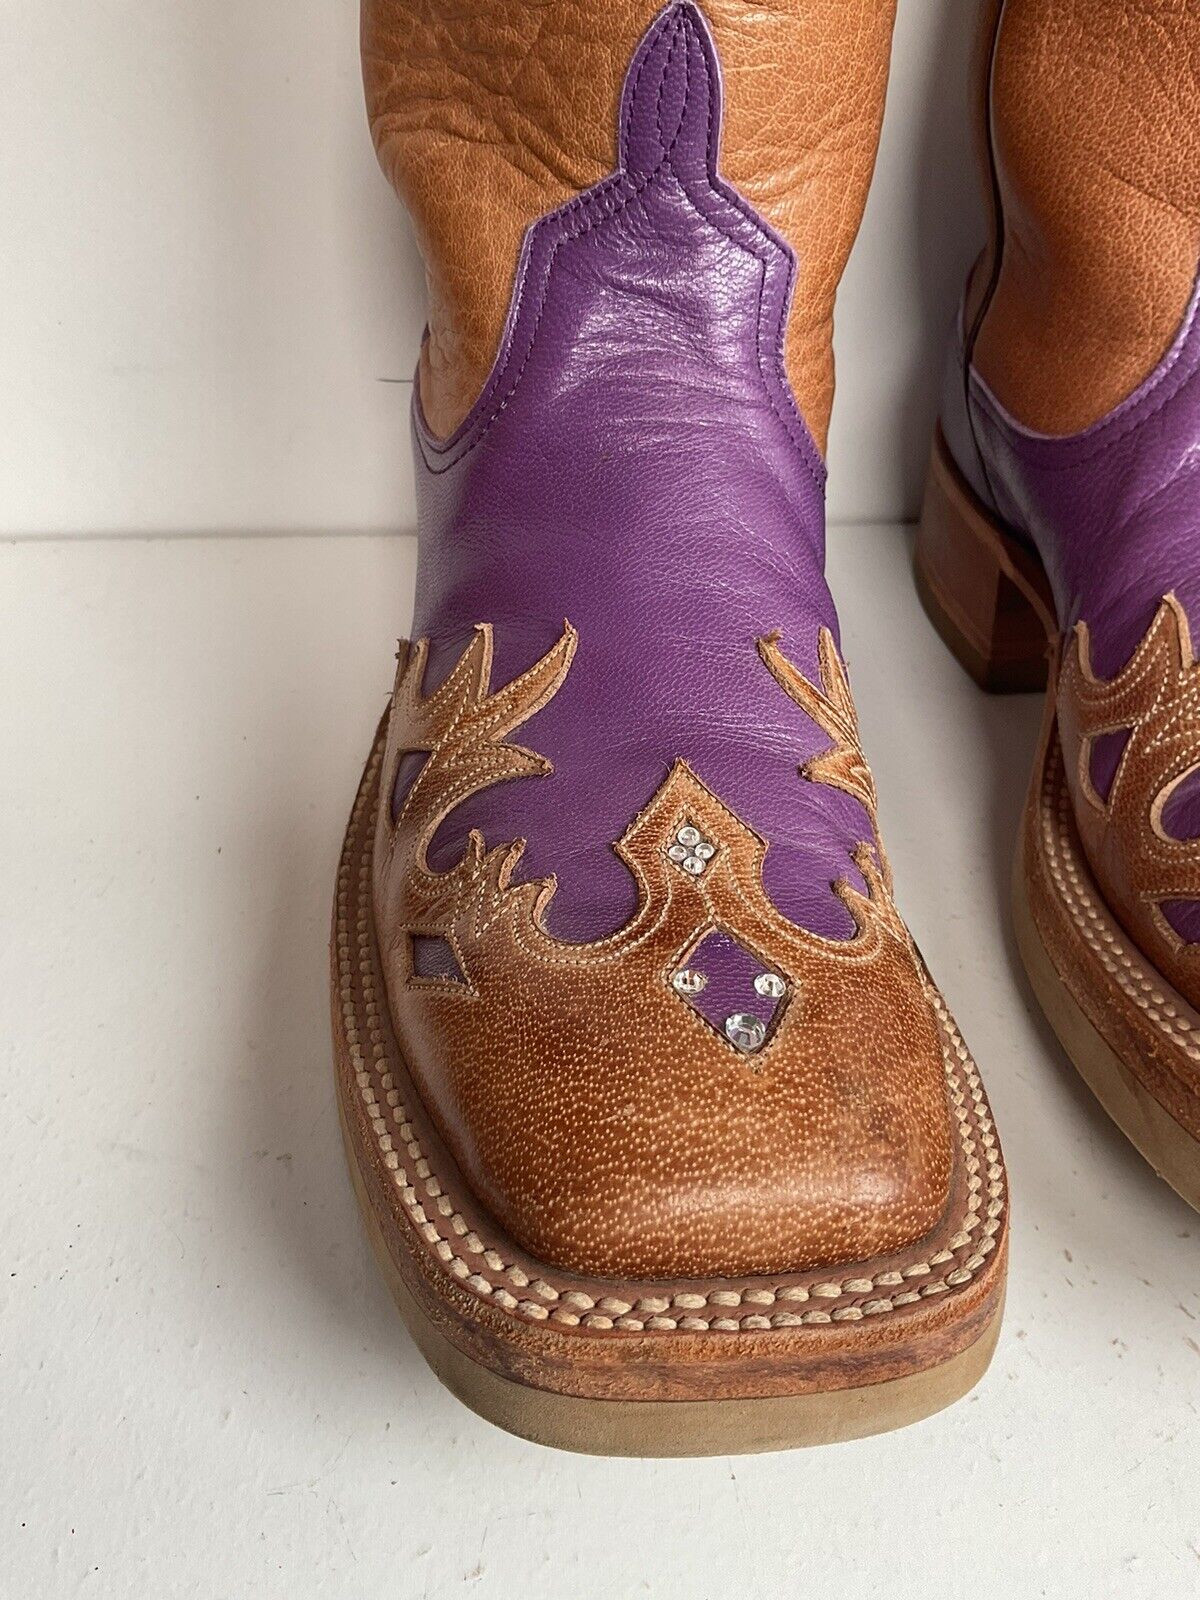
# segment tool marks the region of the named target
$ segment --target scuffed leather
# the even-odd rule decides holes
[[[494,677],[493,630],[484,627],[436,691],[425,694],[427,644],[402,652],[384,753],[384,785],[407,749],[429,752],[394,821],[386,804],[377,809],[373,900],[396,1035],[420,1092],[472,1189],[511,1236],[538,1260],[576,1272],[650,1279],[768,1273],[872,1258],[921,1238],[937,1224],[949,1199],[952,1157],[941,1038],[921,970],[893,903],[874,831],[873,793],[840,660],[829,633],[822,635],[820,685],[809,684],[767,639],[757,671],[768,686],[774,675],[835,737],[809,772],[812,784],[846,786],[873,806],[855,856],[867,891],[837,887],[856,937],[830,942],[786,924],[761,893],[762,841],[679,761],[618,844],[640,889],[634,915],[614,936],[587,945],[561,943],[543,924],[554,884],[515,881],[522,842],[477,832],[447,872],[431,871],[426,852],[439,821],[461,796],[545,768],[533,738],[541,709],[567,690],[584,642],[568,628],[542,659],[511,683]],[[761,1052],[745,1056],[672,989],[671,979],[717,926],[788,984],[781,1014]],[[414,972],[409,941],[413,933],[445,939],[466,982],[437,982]],[[693,878],[671,859],[668,849],[688,824],[716,847],[702,874]]]
[[[1053,434],[1073,434],[1105,415],[1145,378],[1172,341],[1188,302],[1200,253],[1200,7],[1191,0],[1006,0],[995,47],[990,108],[992,148],[1002,213],[1000,270],[973,350],[976,367],[1005,408],[1027,427]]]
[[[448,0],[363,0],[362,16],[364,73],[371,126],[382,165],[413,217],[428,272],[430,332],[419,363],[422,400],[432,432],[445,436],[458,426],[483,386],[502,336],[522,236],[529,224],[599,181],[615,167],[618,108],[627,62],[659,7],[658,0],[552,0],[536,6],[510,0],[469,7]],[[894,0],[780,0],[758,7],[741,0],[709,0],[705,7],[723,63],[726,91],[725,176],[795,249],[801,265],[786,341],[787,368],[802,411],[823,450],[832,395],[831,335],[834,294],[861,217],[875,157],[886,86]]]

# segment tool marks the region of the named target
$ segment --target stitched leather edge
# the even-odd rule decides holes
[[[1200,1019],[1166,981],[1157,975],[1128,939],[1097,894],[1092,892],[1090,874],[1075,840],[1070,796],[1061,749],[1056,736],[1047,755],[1041,785],[1033,798],[1036,832],[1045,868],[1058,899],[1089,950],[1151,1026],[1163,1049],[1200,1066]],[[1153,1092],[1150,1081],[1144,1085]]]
[[[413,384],[413,435],[422,463],[434,476],[446,471],[483,441],[496,419],[511,402],[533,352],[559,248],[613,220],[673,164],[674,139],[651,172],[631,178],[625,163],[637,91],[655,39],[656,21],[637,46],[641,59],[622,97],[617,167],[610,175],[529,226],[519,253],[510,307],[493,366],[480,395],[457,429],[446,439],[437,439],[426,423],[421,406],[419,381]],[[792,247],[719,173],[718,160],[722,83],[719,63],[710,34],[695,6],[680,6],[670,50],[690,28],[707,59],[709,78],[706,181],[698,195],[680,179],[685,200],[696,214],[761,264],[756,337],[756,355],[766,398],[797,450],[818,492],[824,494],[827,469],[796,400],[784,359],[786,327],[797,265]],[[772,329],[769,363],[764,358],[764,329]],[[761,248],[738,236],[738,225],[750,232]],[[686,107],[693,91],[689,79],[683,96]]]
[[[442,1269],[486,1301],[520,1317],[594,1332],[660,1330],[729,1332],[860,1320],[884,1314],[969,1285],[998,1245],[1008,1207],[1002,1157],[979,1074],[936,988],[927,990],[940,1025],[949,1106],[955,1119],[965,1177],[965,1209],[959,1226],[942,1249],[871,1276],[806,1283],[733,1280],[725,1287],[698,1292],[650,1293],[628,1300],[603,1293],[563,1290],[508,1261],[459,1215],[433,1170],[388,1066],[387,1041],[378,1019],[387,996],[374,949],[371,902],[371,866],[383,740],[378,738],[357,796],[339,864],[334,932],[339,1004],[358,1091],[376,1139],[378,1154],[398,1194],[400,1211],[424,1249]],[[814,1300],[820,1305],[800,1312],[788,1308]],[[754,1308],[739,1317],[729,1313],[744,1307]]]

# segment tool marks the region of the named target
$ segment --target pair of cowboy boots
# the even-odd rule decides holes
[[[333,943],[339,1106],[365,1220],[407,1323],[438,1375],[470,1405],[515,1433],[570,1448],[640,1454],[726,1453],[853,1437],[918,1419],[965,1393],[985,1371],[1001,1322],[1008,1199],[1002,1157],[977,1070],[897,910],[823,566],[824,443],[832,394],[831,308],[872,175],[888,67],[894,0],[749,8],[739,0],[451,4],[365,0],[363,39],[368,105],[381,162],[413,216],[428,270],[429,315],[412,416],[421,543],[414,624],[354,807],[339,871]],[[1113,0],[1008,0],[983,19],[992,240],[970,278],[950,367],[917,551],[921,594],[958,657],[990,688],[1050,686],[1016,878],[1020,938],[1036,989],[1072,1057],[1107,1107],[1176,1187],[1199,1205],[1200,705],[1187,628],[1200,576],[1191,523],[1200,446],[1199,335],[1189,308],[1200,242],[1199,6],[1125,6]]]

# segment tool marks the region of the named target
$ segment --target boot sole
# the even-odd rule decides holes
[[[975,1342],[957,1355],[929,1369],[861,1388],[781,1397],[743,1399],[634,1401],[588,1399],[539,1389],[513,1381],[469,1358],[441,1333],[412,1294],[389,1249],[370,1202],[343,1114],[341,1118],[350,1175],[370,1244],[393,1299],[414,1342],[440,1382],[473,1412],[509,1433],[540,1444],[577,1453],[646,1458],[758,1453],[847,1441],[893,1430],[924,1419],[958,1401],[977,1385],[991,1362],[1002,1321],[1003,1297]]]
[[[1034,558],[991,518],[958,473],[939,434],[935,440],[914,563],[919,595],[941,637],[976,682],[993,693],[1047,687],[1043,728],[1028,794],[1013,877],[1012,907],[1018,947],[1035,995],[1074,1067],[1113,1121],[1166,1182],[1200,1211],[1200,1142],[1188,1128],[1200,1126],[1200,1015],[1136,949],[1091,876],[1073,820],[1056,729],[1055,700],[1057,630],[1045,578]]]
[[[1200,1144],[1164,1109],[1090,1019],[1062,977],[1043,940],[1029,891],[1029,871],[1022,851],[1017,854],[1013,882],[1012,907],[1018,950],[1036,997],[1073,1064],[1107,1114],[1154,1169],[1189,1205],[1200,1211]],[[1155,972],[1150,981],[1180,1015],[1191,1009]],[[1097,920],[1101,941],[1108,933],[1115,942],[1120,930]]]
[[[908,1425],[958,1400],[978,1382],[989,1364],[1001,1322],[1006,1265],[1007,1213],[1002,1160],[976,1070],[942,1006],[949,1093],[962,1149],[950,1206],[940,1232],[901,1255],[843,1269],[840,1283],[816,1271],[787,1278],[629,1284],[575,1278],[529,1258],[475,1202],[426,1112],[391,1032],[370,907],[371,862],[380,750],[378,743],[354,806],[339,872],[332,941],[333,1029],[339,1111],[350,1172],[368,1234],[402,1318],[437,1377],[471,1409],[513,1434],[562,1449],[606,1455],[689,1456],[766,1451],[852,1439]]]

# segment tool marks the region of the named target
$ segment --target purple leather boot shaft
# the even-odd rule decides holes
[[[1101,678],[1110,678],[1125,664],[1150,625],[1164,595],[1174,591],[1192,621],[1200,615],[1200,318],[1195,291],[1178,334],[1168,352],[1140,386],[1112,411],[1080,434],[1056,437],[1033,433],[1008,414],[973,368],[965,366],[961,339],[947,379],[942,414],[943,433],[958,465],[985,505],[1037,549],[1050,581],[1060,627],[1065,634],[1081,619],[1089,625],[1091,667]],[[1191,773],[1174,790],[1162,817],[1163,826],[1177,839],[1200,838],[1200,774]],[[1108,794],[1125,748],[1127,729],[1098,736],[1089,753],[1091,781],[1099,794]],[[1189,943],[1200,941],[1200,901],[1165,901],[1160,908],[1177,934]]]
[[[763,879],[785,916],[827,937],[850,937],[854,925],[830,886],[841,876],[858,882],[849,852],[871,829],[851,797],[801,778],[797,769],[829,740],[775,683],[757,654],[756,640],[778,629],[785,652],[815,681],[817,629],[837,623],[823,575],[823,464],[789,392],[780,351],[795,262],[789,248],[719,176],[720,74],[711,39],[698,10],[688,3],[667,9],[647,33],[629,68],[620,116],[618,171],[529,230],[501,349],[487,387],[457,434],[441,443],[414,417],[421,546],[413,636],[432,640],[426,690],[444,678],[480,621],[494,624],[493,686],[509,681],[548,651],[569,619],[580,635],[573,665],[561,690],[521,731],[521,741],[551,760],[553,773],[489,788],[458,807],[442,825],[430,851],[431,866],[444,871],[460,857],[468,829],[479,827],[489,845],[526,838],[520,877],[558,877],[546,923],[560,938],[589,941],[620,927],[636,910],[637,885],[612,848],[680,758],[769,845]]]
[[[1060,438],[1033,433],[1008,414],[972,367],[964,389],[962,346],[947,381],[942,414],[943,430],[957,463],[979,495],[1003,521],[1034,544],[1048,573],[1063,631],[1086,619],[1091,633],[1093,667],[1106,678],[1121,668],[1147,629],[1164,595],[1174,590],[1193,621],[1200,615],[1200,318],[1194,295],[1177,338],[1158,366],[1124,402],[1083,432]]]

